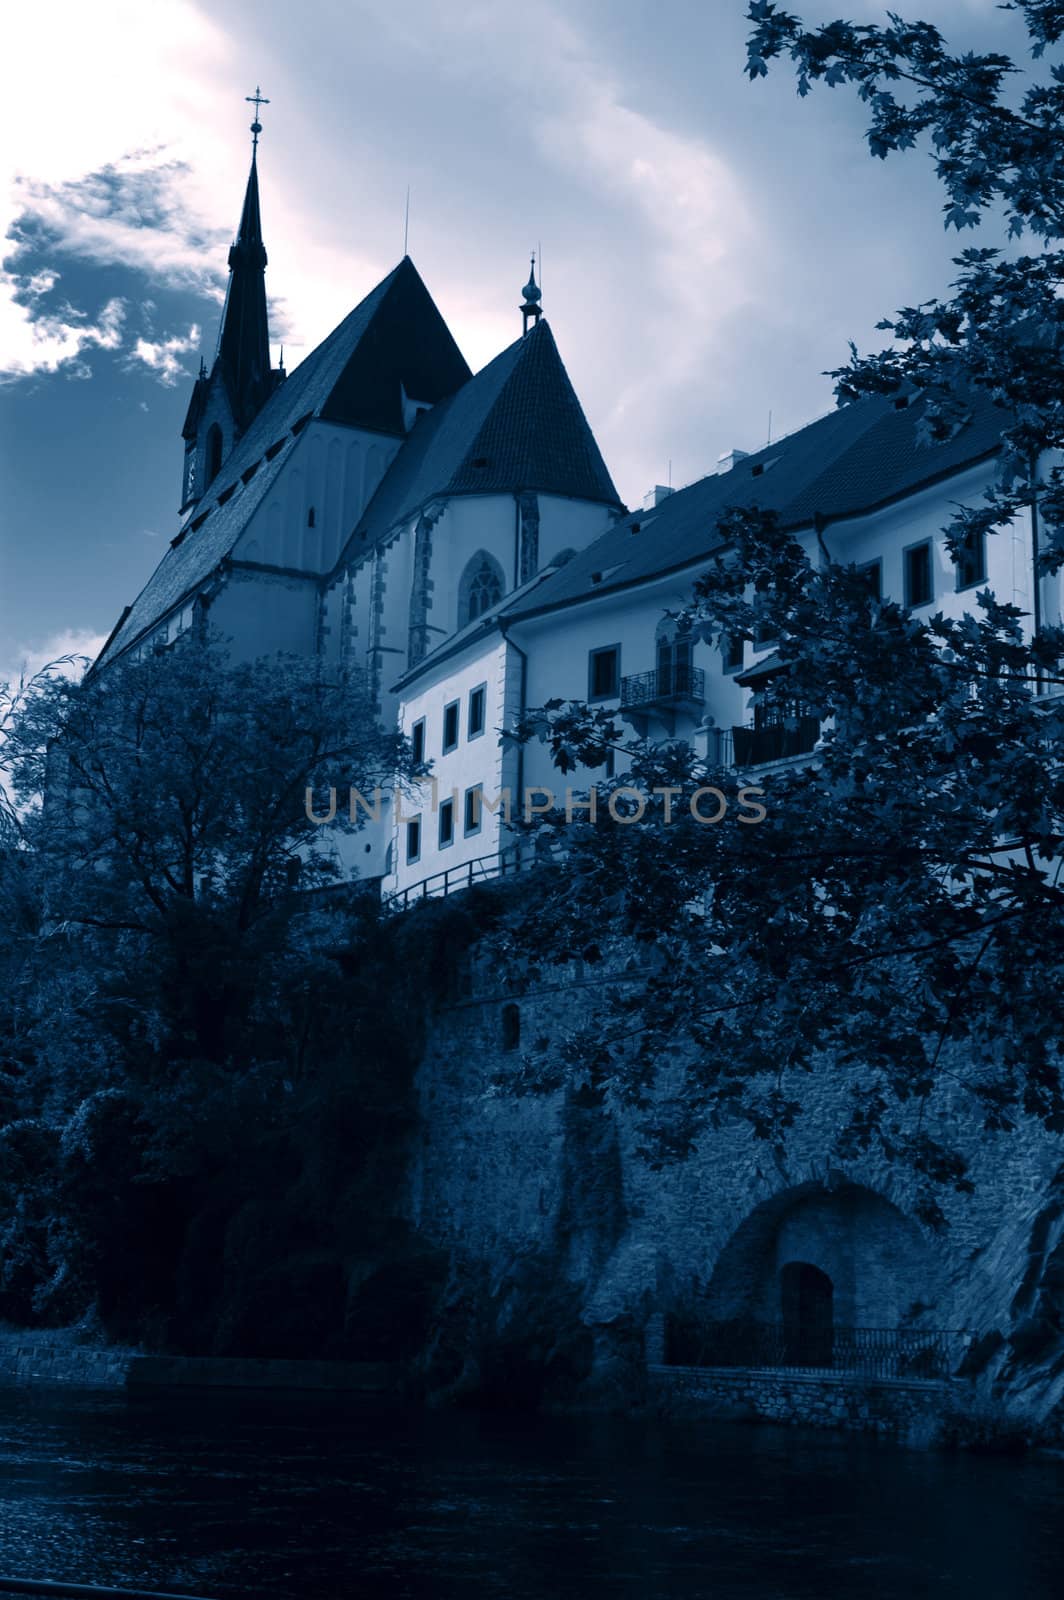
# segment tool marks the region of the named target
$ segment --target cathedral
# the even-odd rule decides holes
[[[624,512],[542,311],[534,266],[524,291],[522,336],[474,376],[409,256],[405,257],[292,373],[271,366],[257,156],[254,152],[236,238],[228,253],[229,280],[213,364],[200,366],[185,420],[181,523],[156,571],[110,635],[94,669],[171,641],[200,621],[228,642],[237,659],[277,651],[315,654],[365,673],[383,719],[393,723],[399,708],[395,680],[452,635],[568,553],[590,542]]]
[[[544,749],[516,750],[498,737],[529,709],[553,699],[583,699],[613,710],[638,736],[688,739],[709,760],[757,777],[814,750],[820,725],[764,704],[760,689],[781,669],[771,641],[721,641],[679,634],[669,615],[683,610],[709,557],[720,548],[719,517],[737,504],[773,510],[814,559],[857,563],[875,594],[959,616],[982,585],[1050,623],[1061,617],[1060,575],[1035,575],[1035,529],[1021,525],[954,560],[941,533],[954,504],[976,503],[997,471],[1001,424],[990,404],[974,405],[969,422],[947,441],[929,444],[920,428],[921,402],[891,396],[847,406],[757,451],[729,450],[706,476],[679,490],[657,486],[630,512],[620,500],[544,316],[534,266],[523,292],[521,335],[473,375],[412,261],[406,256],[290,375],[271,367],[257,157],[254,146],[214,361],[195,381],[185,422],[181,523],[149,583],[120,617],[93,671],[207,625],[241,659],[280,651],[313,655],[364,678],[385,726],[400,726],[434,774],[407,816],[391,803],[354,838],[330,829],[343,874],[380,880],[383,894],[407,899],[495,873],[512,847],[508,818],[557,781]]]

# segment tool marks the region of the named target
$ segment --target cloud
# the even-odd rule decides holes
[[[226,216],[232,205],[229,140],[221,136],[231,120],[234,45],[218,22],[189,0],[104,0],[90,7],[81,0],[55,0],[54,5],[17,7],[6,20],[5,45],[21,69],[8,74],[0,107],[0,190],[0,235],[16,246],[0,273],[0,366],[11,378],[39,372],[83,376],[84,324],[95,325],[95,317],[55,318],[43,329],[29,279],[35,278],[38,296],[69,260],[142,272],[155,284],[181,287],[220,300],[224,284]],[[29,251],[49,250],[24,272]],[[232,150],[232,163],[242,162],[243,150]]]
[[[22,680],[28,681],[38,672],[51,663],[66,662],[62,670],[71,678],[80,678],[85,664],[75,658],[87,657],[89,661],[94,660],[104,646],[106,636],[85,628],[67,628],[31,642],[15,645],[0,658],[0,682],[14,687]]]
[[[81,357],[88,349],[116,350],[121,347],[126,310],[125,302],[117,297],[107,300],[93,321],[66,302],[54,309],[44,309],[39,303],[39,293],[26,297],[25,284],[16,281],[15,293],[6,298],[0,295],[0,384],[8,384],[38,372],[54,373],[64,368],[67,376],[78,378],[91,376],[91,371]],[[37,274],[39,280],[49,276],[52,283],[58,281],[55,275]]]
[[[190,290],[220,304],[223,297],[221,231],[206,224],[183,195],[189,167],[158,149],[126,156],[76,180],[54,183],[20,178],[14,187],[19,207],[7,234],[14,246],[0,269],[0,381],[11,382],[39,372],[54,373],[65,367],[67,377],[89,377],[92,373],[81,357],[92,346],[115,351],[122,345],[121,301],[111,299],[94,322],[68,304],[56,308],[47,301],[62,278],[58,266],[40,265],[40,257],[138,271],[150,282],[165,288]],[[177,357],[198,346],[199,330],[191,327],[188,335],[151,339],[156,304],[147,298],[141,308],[149,336],[138,340],[129,355],[129,366],[146,365],[165,386],[174,385],[184,373]]]
[[[155,374],[157,381],[165,387],[174,387],[189,375],[178,357],[199,348],[201,335],[199,325],[192,324],[187,336],[174,335],[157,342],[140,337],[135,342],[125,362],[130,369],[135,368],[139,362]],[[149,409],[142,401],[143,410]]]
[[[191,177],[189,163],[175,159],[164,147],[129,153],[71,181],[52,182],[24,177],[15,180],[16,215],[7,233],[16,243],[15,265],[21,250],[46,240],[57,253],[102,266],[118,266],[143,272],[150,281],[169,288],[190,289],[222,301],[221,265],[224,261],[225,229],[207,224],[185,192]]]

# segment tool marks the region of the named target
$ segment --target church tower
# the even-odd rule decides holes
[[[284,376],[283,367],[271,371],[265,281],[266,251],[263,243],[257,166],[257,145],[261,128],[257,108],[266,102],[257,89],[254,97],[248,97],[256,107],[256,119],[251,126],[253,137],[252,159],[237,236],[228,253],[229,279],[213,365],[209,372],[202,360],[183,428],[185,451],[181,512],[185,511],[200,499],[232,450]]]

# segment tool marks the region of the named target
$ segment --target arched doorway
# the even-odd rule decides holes
[[[782,1267],[779,1274],[781,1312],[785,1365],[794,1366],[829,1367],[832,1363],[834,1324],[834,1285],[828,1274],[807,1261],[790,1261]]]

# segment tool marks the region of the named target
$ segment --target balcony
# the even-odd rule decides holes
[[[624,677],[621,681],[620,710],[632,720],[655,718],[668,724],[670,732],[674,732],[677,714],[698,712],[705,703],[705,671],[684,663],[672,663],[647,672]]]
[[[821,725],[819,717],[804,715],[732,729],[732,752],[735,766],[740,768],[763,765],[811,753],[814,749],[820,735]]]

